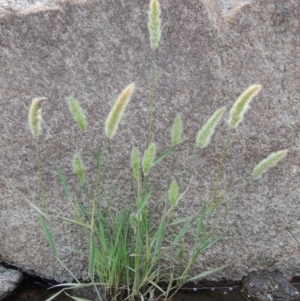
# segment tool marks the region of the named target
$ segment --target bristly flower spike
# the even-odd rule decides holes
[[[139,180],[139,175],[140,165],[139,152],[137,148],[135,146],[132,150],[131,155],[131,166],[133,170],[134,178],[137,180]]]
[[[233,106],[230,112],[230,115],[229,124],[231,128],[236,128],[238,125],[242,120],[245,113],[248,108],[250,103],[254,97],[258,94],[262,87],[261,85],[252,85],[242,93],[236,101]]]
[[[42,116],[41,101],[47,98],[42,97],[44,98],[34,98],[32,101],[29,111],[28,115],[28,119],[29,127],[34,138],[38,137],[41,133],[41,128]]]
[[[118,126],[121,120],[125,110],[130,100],[130,98],[133,92],[135,87],[135,83],[132,83],[123,90],[120,94],[114,105],[111,110],[106,120],[105,125],[105,135],[110,139],[114,136],[118,128]]]
[[[171,136],[172,146],[176,145],[181,141],[181,137],[183,130],[183,128],[181,116],[182,115],[178,114],[177,115],[174,120],[171,131]]]
[[[150,36],[150,44],[153,51],[155,51],[158,47],[161,35],[161,21],[160,16],[161,12],[160,5],[158,0],[151,0],[150,3],[148,16],[149,18],[148,24],[148,28]]]
[[[86,118],[82,108],[77,100],[72,97],[69,97],[69,102],[68,100],[69,105],[69,109],[74,119],[77,123],[79,127],[82,131],[84,131],[86,127]]]
[[[142,164],[142,168],[144,176],[146,176],[149,174],[150,170],[153,165],[155,155],[156,151],[156,145],[152,142],[149,146],[145,151],[143,157]]]
[[[179,198],[179,187],[176,181],[174,180],[173,179],[169,187],[168,194],[169,200],[172,208],[175,208],[177,206]]]
[[[206,147],[209,143],[211,138],[214,133],[216,128],[220,121],[225,111],[225,107],[224,107],[215,111],[215,112],[204,125],[198,133],[197,135],[196,144],[198,147],[202,148]]]
[[[288,150],[281,150],[270,154],[267,158],[263,159],[259,164],[257,164],[253,170],[253,171],[252,175],[253,179],[259,179],[262,175],[262,174],[266,172],[272,167],[276,165],[281,160],[286,157]]]
[[[82,186],[83,185],[85,184],[84,167],[82,160],[79,154],[75,154],[73,158],[73,169],[79,180]]]

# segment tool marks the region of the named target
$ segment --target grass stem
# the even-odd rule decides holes
[[[149,146],[152,140],[153,136],[153,130],[154,114],[155,108],[156,88],[156,79],[157,81],[156,75],[157,71],[156,56],[156,50],[153,50],[152,53],[152,61],[151,80],[151,101],[150,105],[149,122],[148,139],[148,143],[147,145]]]

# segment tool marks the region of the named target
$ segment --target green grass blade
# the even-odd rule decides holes
[[[113,186],[109,195],[107,199],[107,203],[111,203],[110,202],[115,194],[116,191],[118,187],[117,184],[113,184],[115,185]]]
[[[183,260],[184,250],[184,246],[182,241],[181,239],[178,253],[177,259],[178,257],[178,259],[181,264],[182,258]]]
[[[152,166],[154,166],[158,164],[165,158],[174,152],[178,145],[182,143],[182,141],[177,144],[171,147],[166,151],[158,156],[154,161]]]
[[[166,225],[164,220],[162,220],[160,225],[156,233],[154,239],[155,237],[155,247],[153,255],[153,259],[156,260],[157,260],[157,255],[159,252],[160,251],[162,242],[164,237]]]
[[[88,282],[90,283],[64,283],[55,285],[50,288],[65,287],[64,289],[79,289],[93,286],[94,288],[94,285],[101,286],[105,284],[103,283],[94,283]]]
[[[89,225],[84,224],[75,220],[70,219],[62,217],[60,217],[62,220],[78,225],[85,228],[91,229]]]
[[[98,171],[99,171],[101,164],[101,155],[100,146],[97,153],[96,161],[97,159],[97,165],[96,166]]]
[[[71,199],[71,195],[66,182],[65,179],[65,178],[59,166],[57,166],[57,172],[63,187],[64,191],[66,195],[69,200]]]
[[[38,207],[26,198],[25,199],[38,213],[39,214],[44,217],[44,218],[49,219],[47,215],[41,211]]]
[[[176,220],[169,224],[169,226],[175,225],[180,223],[185,222],[191,218],[194,218],[194,216],[186,216],[188,217],[181,218]]]
[[[66,290],[65,289],[65,288],[61,290],[56,293],[46,300],[44,301],[50,301],[57,297],[59,295]]]
[[[228,233],[226,232],[225,232],[221,234],[220,235],[213,239],[207,240],[203,243],[201,243],[199,251],[201,251],[201,252],[208,248],[214,244],[222,238]]]
[[[26,200],[29,204],[31,206],[38,212],[38,214],[42,215],[44,218],[49,219],[47,215],[41,211],[38,207],[24,196],[16,187],[7,180],[4,178],[3,178],[4,180],[13,191],[14,191],[20,196]]]
[[[94,281],[95,267],[95,250],[94,237],[93,232],[91,232],[89,248],[89,259],[88,274],[91,280]]]
[[[70,295],[65,292],[66,295],[73,299],[77,301],[93,301],[88,299],[77,297],[75,297]]]
[[[142,211],[148,202],[151,196],[153,191],[153,186],[147,193],[144,198],[142,203],[139,205],[138,203],[138,208],[141,212]]]
[[[228,265],[225,265],[223,266],[209,270],[201,273],[196,276],[193,277],[188,279],[187,282],[194,281],[196,281],[204,278],[207,277],[207,276],[222,270],[223,269]]]
[[[85,182],[82,186],[83,191],[86,196],[88,192],[88,190]]]
[[[206,208],[206,204],[205,202],[201,210],[198,221],[197,226],[196,234],[195,239],[195,243],[197,243],[201,232],[202,227],[206,212],[207,206]]]
[[[157,289],[164,294],[166,293],[159,285],[151,280],[149,280],[149,283]]]
[[[83,252],[76,250],[70,247],[66,247],[66,249],[71,251],[72,252],[76,254],[78,254],[84,257],[85,255]]]
[[[38,217],[43,230],[46,237],[53,252],[55,257],[58,257],[58,255],[55,242],[52,236],[42,215],[38,213]]]
[[[78,206],[81,212],[82,216],[87,218],[90,219],[90,217],[85,208],[81,202],[78,202]]]
[[[185,234],[187,231],[193,219],[193,217],[190,217],[184,225],[181,230],[175,238],[172,243],[172,245],[176,244]]]

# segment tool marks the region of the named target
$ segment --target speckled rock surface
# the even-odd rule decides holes
[[[84,1],[10,1],[0,0],[0,15],[0,174],[0,258],[37,274],[60,280],[68,279],[68,275],[55,261],[37,221],[36,214],[24,198],[11,191],[4,181],[3,176],[13,183],[19,191],[40,206],[35,146],[27,125],[27,111],[33,97],[42,96],[49,98],[43,104],[43,134],[39,141],[51,221],[50,225],[58,245],[61,258],[76,275],[86,277],[86,263],[84,258],[71,256],[67,246],[76,249],[84,248],[85,240],[80,230],[62,222],[56,216],[72,217],[71,209],[60,185],[55,166],[60,165],[70,185],[78,190],[77,180],[72,171],[71,160],[75,151],[80,152],[85,163],[90,190],[95,178],[88,145],[68,112],[67,97],[71,94],[81,102],[87,115],[92,147],[95,151],[104,141],[103,127],[105,119],[118,93],[131,82],[136,82],[136,90],[118,132],[109,145],[107,160],[104,166],[103,187],[108,191],[118,182],[118,189],[114,200],[116,208],[129,201],[133,191],[132,176],[129,167],[130,152],[133,144],[143,150],[146,144],[147,123],[150,92],[151,53],[148,42],[147,21],[148,0],[116,1],[88,0]],[[253,269],[276,268],[288,275],[300,275],[299,239],[300,235],[300,184],[299,150],[300,144],[300,92],[299,88],[300,8],[298,1],[290,0],[216,1],[208,0],[162,0],[162,40],[157,54],[159,83],[154,126],[154,134],[159,154],[169,146],[169,129],[177,112],[181,112],[184,123],[184,135],[188,140],[179,148],[175,176],[179,180],[182,171],[191,158],[196,134],[200,127],[217,108],[226,105],[228,110],[238,95],[252,83],[262,83],[263,90],[253,103],[244,121],[233,135],[233,142],[229,150],[221,185],[227,189],[226,205],[242,185],[250,179],[252,168],[271,151],[288,148],[289,155],[280,165],[252,184],[239,196],[216,230],[229,229],[228,235],[201,257],[195,268],[196,272],[225,264],[230,266],[215,276],[238,280]],[[193,167],[193,178],[177,212],[179,216],[194,215],[209,196],[222,152],[227,124],[223,121],[209,148],[200,153]],[[151,181],[156,187],[152,205],[159,215],[161,201],[165,195],[169,160],[153,171]],[[187,246],[192,247],[193,231],[186,240]],[[84,205],[89,206],[89,201],[82,199]],[[227,206],[221,205],[220,215]]]
[[[18,287],[23,278],[23,274],[20,272],[16,270],[8,269],[2,266],[0,266],[0,300],[2,300],[11,295],[14,290]]]

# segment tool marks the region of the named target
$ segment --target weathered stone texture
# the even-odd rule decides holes
[[[16,270],[8,269],[2,266],[0,266],[0,300],[2,300],[6,298],[12,294],[14,290],[18,287],[20,283],[23,279],[23,274],[20,272]]]
[[[51,228],[59,245],[62,258],[77,275],[86,276],[85,260],[72,256],[66,247],[81,248],[85,242],[80,230],[61,222],[56,216],[72,216],[70,207],[64,195],[56,173],[56,165],[60,164],[69,183],[78,189],[77,180],[72,172],[71,159],[76,150],[81,153],[89,174],[88,179],[93,183],[93,167],[87,144],[69,114],[66,101],[71,94],[82,103],[87,113],[92,146],[95,150],[104,143],[103,124],[112,104],[120,91],[131,82],[136,82],[136,91],[115,138],[109,145],[107,159],[104,169],[104,186],[108,191],[116,182],[120,186],[116,198],[116,207],[129,200],[133,188],[131,172],[128,168],[130,152],[133,145],[143,149],[146,143],[147,124],[150,89],[151,52],[148,44],[147,21],[148,0],[116,1],[99,0],[79,1],[54,1],[37,6],[6,5],[0,12],[0,136],[0,192],[0,259],[12,262],[36,273],[61,280],[68,276],[55,261],[39,226],[35,212],[22,197],[11,191],[2,179],[6,178],[30,199],[40,206],[35,147],[27,125],[27,111],[33,97],[42,96],[49,98],[43,104],[43,134],[40,140],[40,149],[51,218]],[[191,157],[196,133],[206,119],[218,108],[225,105],[229,108],[240,93],[252,83],[262,83],[263,91],[254,101],[244,121],[234,134],[224,171],[222,185],[228,189],[227,203],[250,177],[252,168],[270,152],[288,147],[289,153],[287,159],[239,195],[217,230],[230,229],[224,240],[206,252],[197,265],[196,270],[230,264],[218,275],[237,280],[252,269],[278,268],[290,276],[300,274],[299,240],[300,234],[299,180],[300,114],[299,66],[300,32],[299,20],[300,8],[298,1],[286,0],[221,1],[177,0],[161,0],[163,25],[161,45],[158,50],[158,95],[154,127],[155,137],[160,153],[168,147],[169,129],[177,112],[181,112],[184,122],[184,134],[188,139],[179,149],[176,177],[178,178]],[[184,216],[197,212],[212,188],[221,154],[227,126],[225,120],[208,149],[202,152],[193,167],[193,179],[177,214]],[[153,170],[153,181],[157,187],[152,205],[158,208],[165,193],[169,163],[167,160],[160,168]],[[193,236],[192,232],[187,242],[191,248]],[[88,200],[81,200],[88,206]]]

